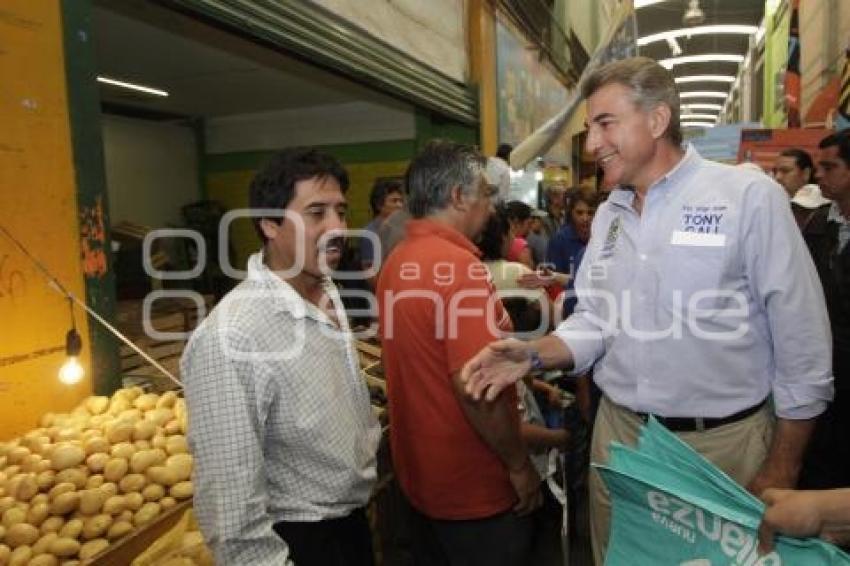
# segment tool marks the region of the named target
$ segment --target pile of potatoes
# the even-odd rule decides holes
[[[139,387],[120,389],[112,397],[90,396],[69,414],[44,414],[38,428],[0,446],[0,566],[42,566],[79,564],[101,552],[114,541],[155,519],[159,514],[193,495],[191,476],[193,464],[185,436],[187,424],[185,401],[172,391],[162,394],[146,393]]]

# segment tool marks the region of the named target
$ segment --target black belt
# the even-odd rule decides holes
[[[762,402],[734,414],[725,417],[714,418],[665,417],[657,415],[653,415],[657,421],[671,431],[676,432],[704,431],[728,424],[736,422],[755,414],[765,405],[765,401]],[[637,416],[645,423],[647,422],[650,414],[637,412]]]

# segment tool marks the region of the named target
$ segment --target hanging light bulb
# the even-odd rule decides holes
[[[63,384],[72,385],[79,383],[84,375],[84,369],[79,362],[79,356],[82,349],[82,341],[80,335],[76,329],[73,314],[73,303],[69,297],[69,304],[71,311],[72,328],[67,332],[66,337],[65,351],[67,359],[59,371],[59,379]]]

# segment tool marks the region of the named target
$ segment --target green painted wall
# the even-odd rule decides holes
[[[765,3],[765,24],[766,29],[765,40],[763,105],[764,112],[762,121],[767,128],[785,127],[787,119],[783,104],[782,96],[783,88],[776,86],[781,84],[783,74],[787,65],[788,41],[790,22],[790,11],[786,6],[780,14],[777,10],[780,3],[772,0]]]

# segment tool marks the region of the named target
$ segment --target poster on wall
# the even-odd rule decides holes
[[[515,36],[508,27],[500,22],[497,25],[497,69],[499,132],[499,142],[515,145],[524,140],[549,119],[563,108],[567,101],[568,95],[567,89],[539,59],[537,50],[526,44]],[[568,139],[563,139],[553,146],[547,154],[543,156],[547,164],[570,165],[570,144]]]

